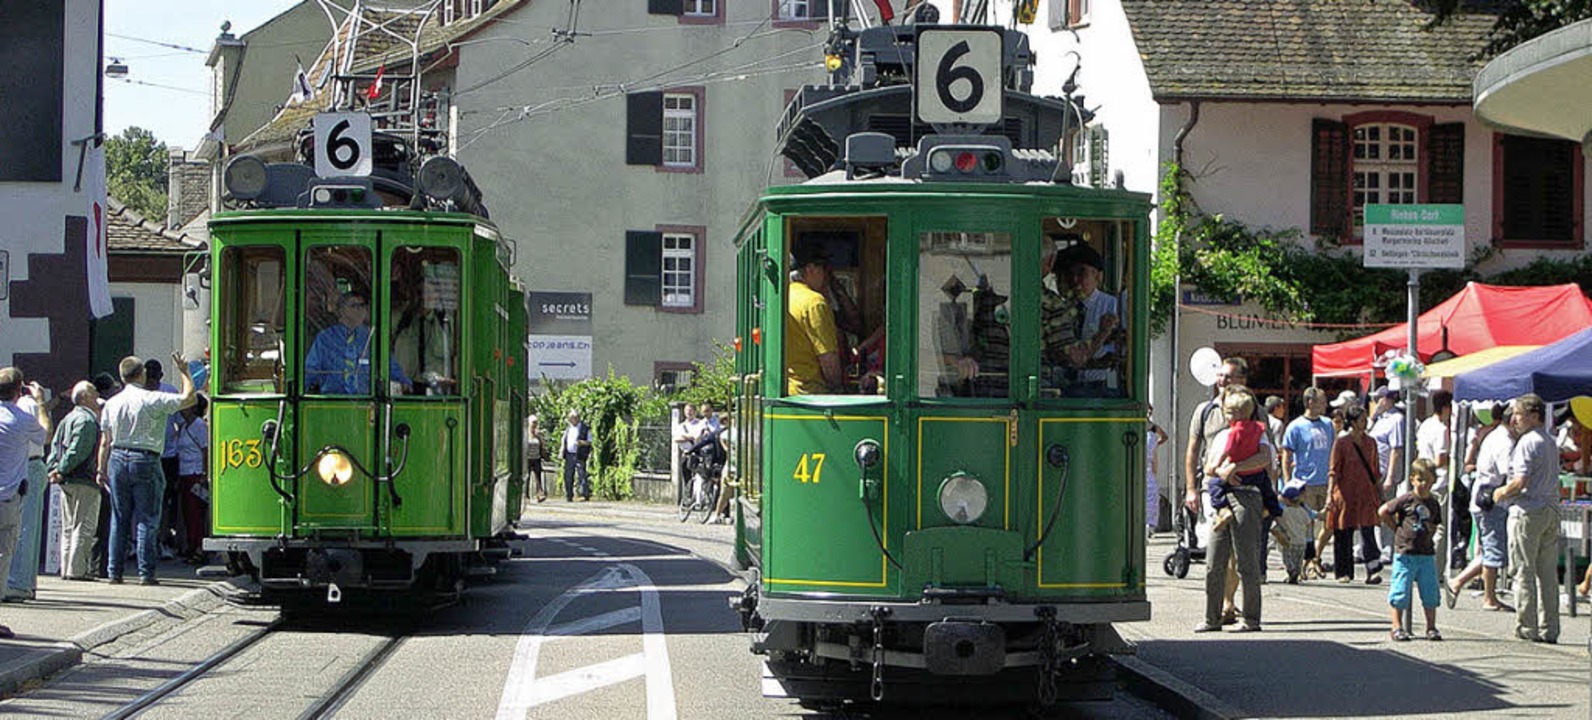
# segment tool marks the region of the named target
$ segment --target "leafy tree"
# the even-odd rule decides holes
[[[108,192],[147,220],[163,225],[166,217],[168,195],[167,148],[163,142],[158,141],[150,131],[139,127],[129,127],[120,134],[109,138],[105,141]]]
[[[694,361],[690,384],[677,393],[671,400],[697,405],[703,402],[711,402],[714,407],[722,411],[728,408],[736,392],[735,381],[735,356],[732,348],[715,340],[714,354],[711,365]]]
[[[1523,42],[1578,21],[1592,18],[1592,0],[1500,0],[1492,2],[1482,2],[1478,0],[1431,0],[1436,14],[1434,25],[1446,22],[1459,14],[1480,12],[1490,14],[1496,13],[1497,18],[1487,37],[1487,43],[1477,54],[1478,60],[1493,57]]]
[[[545,392],[531,396],[531,402],[549,439],[557,443],[563,432],[568,411],[576,410],[590,429],[592,452],[587,464],[594,493],[601,499],[624,500],[633,496],[631,481],[639,465],[640,447],[636,430],[638,420],[656,405],[648,388],[635,386],[626,377],[616,377],[611,366],[606,377],[591,378],[571,384],[560,384],[543,379]]]

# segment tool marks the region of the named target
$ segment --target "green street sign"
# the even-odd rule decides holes
[[[1464,206],[1459,204],[1376,204],[1364,206],[1364,267],[1424,269],[1441,268],[1459,269],[1464,267],[1466,254],[1464,223]]]

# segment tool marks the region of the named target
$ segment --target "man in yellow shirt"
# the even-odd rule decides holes
[[[834,316],[825,295],[829,278],[828,256],[826,250],[816,242],[798,240],[792,249],[792,277],[788,297],[785,333],[787,395],[818,394],[841,391],[842,378],[837,331]]]

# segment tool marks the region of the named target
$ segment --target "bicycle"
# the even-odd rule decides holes
[[[685,456],[682,468],[683,474],[690,480],[681,482],[678,496],[679,518],[682,523],[686,522],[694,512],[700,510],[702,514],[701,524],[706,524],[712,521],[720,483],[718,476],[721,467],[693,454]]]

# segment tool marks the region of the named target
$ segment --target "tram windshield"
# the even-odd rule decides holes
[[[286,334],[284,281],[285,251],[282,247],[260,246],[256,247],[228,247],[222,252],[219,275],[221,317],[219,321],[221,353],[216,386],[224,393],[283,393],[283,368]]]
[[[459,395],[458,368],[460,325],[457,317],[460,301],[459,253],[456,249],[431,247],[398,247],[392,256],[389,317],[391,321],[393,358],[403,373],[411,382],[405,391],[407,395],[454,396]]]
[[[303,379],[304,393],[314,395],[368,395],[372,393],[373,334],[371,324],[371,252],[367,248],[340,246],[318,246],[308,250],[304,281],[305,291],[306,338],[310,339],[304,360]],[[407,379],[394,373],[394,380],[407,385]]]
[[[1010,366],[1009,298],[1012,286],[1012,236],[1005,232],[930,232],[919,234],[918,321],[918,395],[926,397],[970,397],[1003,398],[1008,396],[1008,370]]]
[[[1045,397],[1107,398],[1123,396],[1127,384],[1130,317],[1128,313],[1131,272],[1128,263],[1135,229],[1131,221],[1048,218],[1043,221],[1040,266],[1044,275],[1041,292],[1040,341],[1041,394]]]

